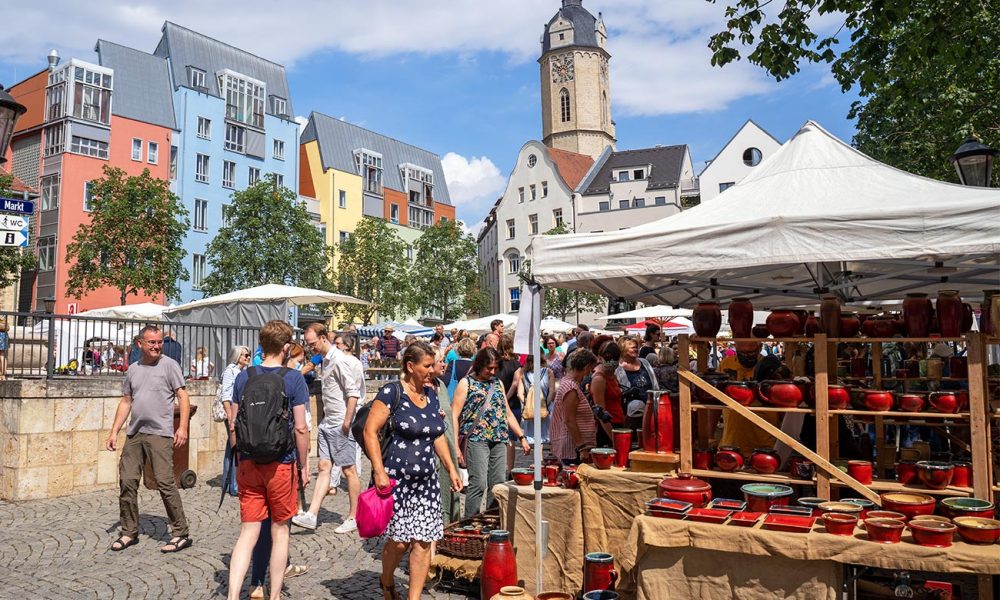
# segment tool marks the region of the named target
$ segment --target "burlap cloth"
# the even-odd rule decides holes
[[[576,592],[583,586],[583,558],[584,552],[580,493],[576,490],[569,490],[558,487],[542,487],[542,517],[549,522],[548,553],[543,562],[545,583],[542,590]],[[512,533],[512,540],[517,559],[518,577],[523,588],[533,595],[536,589],[535,554],[536,542],[534,491],[533,486],[517,486],[511,483],[494,486],[493,492],[499,503],[501,518],[501,526]]]
[[[639,473],[617,469],[601,470],[585,464],[577,470],[580,483],[583,514],[584,548],[586,552],[609,552],[617,557],[628,536],[636,516],[644,514],[646,509],[645,503],[657,496],[657,485],[667,474]]]

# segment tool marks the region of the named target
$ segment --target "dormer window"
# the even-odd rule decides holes
[[[357,172],[362,178],[363,184],[365,191],[377,194],[382,194],[382,176],[383,174],[382,155],[376,152],[362,148],[354,151]]]
[[[187,73],[189,86],[195,89],[206,89],[206,73],[205,71],[192,66],[187,66]]]
[[[264,82],[247,77],[224,68],[217,73],[220,92],[226,97],[226,119],[237,121],[259,129],[264,128],[264,110],[266,94],[266,88]]]
[[[270,98],[270,112],[275,115],[280,116],[288,116],[287,105],[287,101],[283,98],[271,95]]]

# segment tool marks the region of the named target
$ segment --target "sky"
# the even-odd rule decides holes
[[[73,0],[48,0],[43,3],[20,3],[2,8],[7,26],[0,30],[0,83],[8,87],[45,67],[47,53],[55,47],[64,59],[73,57],[96,62],[95,41],[105,39],[152,53],[165,20],[172,21],[286,66],[294,115],[305,117],[313,111],[325,113],[440,154],[457,216],[474,232],[502,190],[522,144],[542,138],[538,56],[544,24],[557,12],[561,0],[246,0],[100,1],[101,9]],[[724,26],[725,0],[584,0],[583,6],[595,14],[601,12],[609,32],[612,118],[616,121],[619,150],[688,143],[698,172],[749,118],[784,142],[810,118],[849,143],[855,126],[846,116],[855,95],[842,93],[825,66],[807,66],[793,78],[776,84],[759,68],[744,61],[721,68],[711,66],[707,40]],[[837,18],[816,18],[812,24],[821,32],[839,28]]]

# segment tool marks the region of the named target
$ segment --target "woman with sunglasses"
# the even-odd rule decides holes
[[[224,466],[223,470],[224,480],[223,485],[229,485],[227,490],[233,497],[239,493],[235,479],[235,465],[233,461],[233,448],[235,444],[235,435],[233,431],[235,415],[235,411],[232,404],[233,388],[237,375],[249,364],[251,356],[249,348],[245,346],[233,346],[228,355],[227,366],[222,374],[219,395],[227,416],[227,425],[228,433],[224,456]]]

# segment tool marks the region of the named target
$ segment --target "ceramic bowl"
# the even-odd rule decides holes
[[[828,501],[827,499],[816,497],[800,497],[797,501],[797,505],[805,506],[811,508],[813,512],[813,516],[820,516],[821,512],[818,507],[819,505]]]
[[[531,485],[534,479],[534,470],[529,468],[516,468],[511,470],[515,484],[520,485]]]
[[[867,518],[870,511],[878,509],[878,506],[873,502],[864,498],[842,498],[841,501],[861,506],[862,510],[859,518],[863,520]]]
[[[789,486],[777,484],[755,483],[742,485],[741,490],[747,503],[747,510],[754,512],[767,512],[772,505],[787,505],[789,498],[793,493],[793,489]]]
[[[822,514],[835,513],[852,515],[853,516],[858,517],[864,509],[861,505],[848,502],[825,502],[818,505],[818,507]]]
[[[590,454],[593,461],[594,466],[600,469],[609,469],[614,464],[616,453],[615,449],[605,448],[596,448],[591,450]]]
[[[909,522],[909,526],[914,540],[918,545],[932,547],[937,547],[941,548],[951,546],[954,535],[957,529],[956,524],[924,519],[923,520],[917,519]]]
[[[870,518],[865,521],[865,526],[870,540],[876,542],[886,544],[898,543],[900,540],[905,527],[903,523],[894,519],[886,519]]]
[[[1000,521],[994,519],[990,519],[975,517],[962,516],[954,519],[956,525],[960,536],[965,542],[977,544],[991,544],[1000,540]]]
[[[912,522],[916,522],[923,521],[927,522],[931,521],[947,523],[951,523],[951,519],[947,517],[938,515],[918,515],[909,521]]]
[[[885,492],[880,495],[883,509],[898,512],[904,514],[908,520],[919,515],[929,515],[934,513],[935,505],[935,499],[929,495],[912,492]]]
[[[951,463],[938,461],[921,461],[917,463],[917,472],[919,478],[924,485],[931,489],[938,490],[942,490],[946,488],[950,485],[954,470],[954,466]]]
[[[839,513],[825,513],[822,517],[823,522],[827,532],[835,535],[852,536],[858,523],[858,519],[856,516]]]
[[[894,519],[903,522],[907,520],[905,515],[899,512],[884,510],[873,510],[868,512],[867,518],[873,518]]]
[[[963,516],[980,517],[992,520],[995,516],[995,504],[989,501],[977,498],[956,497],[941,499],[941,504],[945,515],[952,518]]]

